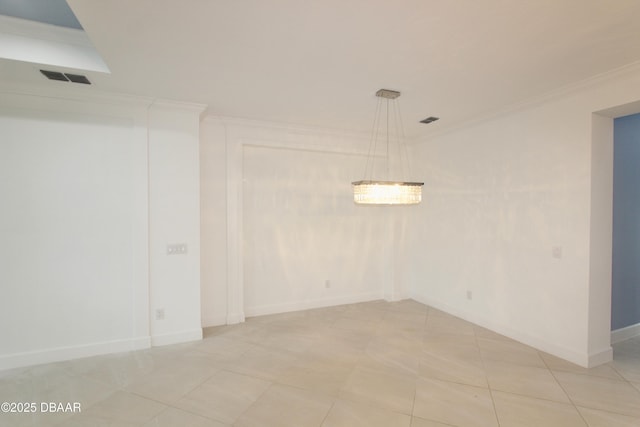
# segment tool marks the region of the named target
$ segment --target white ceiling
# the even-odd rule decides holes
[[[97,89],[208,104],[210,113],[342,129],[367,130],[372,126],[376,89],[384,88],[399,90],[405,128],[409,136],[440,130],[587,78],[640,60],[640,1],[632,0],[191,0],[67,0],[112,74],[86,73]],[[31,65],[0,61],[0,78],[47,84]],[[416,122],[433,114],[442,120],[426,126]]]

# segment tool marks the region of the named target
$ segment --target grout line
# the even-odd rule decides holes
[[[494,411],[494,415],[496,420],[497,426],[500,427],[500,421],[494,398],[492,389],[488,378],[485,360],[478,342],[478,337],[476,328],[474,326],[473,330],[474,334],[474,340],[477,350],[479,354],[482,365],[482,369],[484,373],[485,378]]]
[[[333,409],[335,405],[337,398],[335,399],[333,399],[333,401],[330,407],[327,411],[320,424],[319,427],[322,427],[326,421],[329,415]]]
[[[555,374],[546,361],[540,351],[536,351],[543,362],[545,366],[556,382],[563,391],[571,404],[580,417],[583,421],[586,427],[590,426],[587,421],[582,414],[578,408],[578,407],[574,401],[560,381],[557,378]]]

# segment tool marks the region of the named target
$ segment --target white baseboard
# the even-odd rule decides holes
[[[40,350],[27,352],[4,355],[0,356],[0,371],[10,369],[55,362],[107,354],[131,351],[149,348],[151,345],[151,338],[146,336],[124,340],[117,340],[105,342]]]
[[[490,330],[519,342],[583,367],[593,367],[613,359],[608,357],[613,354],[608,352],[610,349],[605,349],[593,354],[582,353],[544,340],[513,329],[507,325],[500,324],[494,321],[472,313],[465,312],[441,302],[415,293],[411,293],[410,298],[429,306],[443,311]]]
[[[613,350],[611,346],[602,350],[594,353],[590,353],[588,357],[588,363],[587,367],[590,368],[604,364],[609,362],[613,360]]]
[[[151,346],[162,346],[182,343],[195,341],[202,340],[203,335],[202,328],[199,328],[191,330],[183,331],[175,333],[164,334],[154,335],[151,336]]]
[[[295,302],[282,304],[265,305],[261,306],[246,308],[245,313],[247,317],[251,317],[265,315],[283,313],[318,308],[357,303],[382,299],[382,293],[374,292],[376,293],[368,293],[353,295]]]
[[[245,316],[244,312],[241,312],[237,313],[229,313],[226,317],[226,322],[225,324],[229,325],[241,323],[245,321]]]
[[[217,316],[206,316],[202,318],[202,326],[203,328],[208,327],[219,326],[228,324],[227,323],[227,316],[225,315],[219,315]]]
[[[615,344],[635,337],[640,336],[640,323],[632,325],[612,331],[611,334],[611,344]]]

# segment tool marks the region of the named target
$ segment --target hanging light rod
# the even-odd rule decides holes
[[[377,126],[380,126],[382,110],[378,107],[374,121],[374,126],[365,175],[365,179],[352,182],[354,199],[355,204],[386,205],[402,205],[417,204],[421,202],[423,182],[394,181],[390,180],[367,179],[367,170],[373,171],[373,167],[369,168],[369,162],[373,163],[374,150],[371,149],[376,146],[378,131]],[[386,114],[386,152],[387,176],[389,167],[389,120],[390,116],[389,103],[395,104],[401,92],[387,89],[381,89],[376,92],[376,97],[385,98],[387,103]],[[400,117],[400,124],[397,122],[399,118],[399,111],[396,103],[394,117],[396,134],[399,138],[402,134]],[[405,150],[402,141],[398,139],[399,150]]]

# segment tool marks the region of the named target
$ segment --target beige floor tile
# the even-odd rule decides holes
[[[35,402],[39,409],[42,402],[79,403],[83,411],[108,397],[115,392],[117,388],[90,378],[73,376],[55,364],[50,365],[44,365],[16,372],[17,376],[10,381],[0,379],[0,402]],[[6,414],[0,413],[0,425],[5,424],[15,426],[50,425],[69,419],[75,414],[67,412],[45,413],[38,411],[32,414]]]
[[[617,343],[613,345],[614,353],[615,355],[626,354],[637,355],[640,351],[640,337],[633,337],[633,338]]]
[[[199,366],[194,366],[187,364],[174,362],[158,369],[148,376],[142,377],[126,387],[125,390],[138,394],[145,397],[169,404],[173,403],[204,382],[212,375],[212,371],[204,370]]]
[[[614,359],[610,364],[620,376],[629,381],[636,382],[640,382],[640,351],[636,354],[624,354],[616,355]]]
[[[558,372],[554,374],[575,405],[587,408],[596,409],[637,417],[640,417],[640,392],[627,382],[614,380],[606,378],[562,372]]]
[[[333,399],[325,395],[284,385],[274,384],[251,405],[233,425],[237,427],[253,427],[257,426],[272,427],[320,426],[327,414],[333,403]]]
[[[208,354],[194,349],[190,349],[184,351],[181,355],[173,359],[165,365],[169,370],[176,366],[183,367],[187,367],[191,370],[199,370],[204,378],[224,368],[228,363],[228,361],[222,361],[212,357]]]
[[[482,356],[484,360],[490,360],[501,361],[528,366],[534,366],[546,369],[546,365],[540,356],[538,351],[530,347],[515,341],[497,340],[481,338],[477,338],[477,342]]]
[[[518,365],[505,362],[493,361],[485,361],[485,368],[489,384],[492,390],[495,390],[566,403],[570,403],[569,399],[565,392],[548,369],[530,366]]]
[[[367,350],[380,351],[385,351],[391,349],[395,351],[400,351],[409,355],[420,356],[423,350],[422,333],[416,335],[408,334],[404,334],[399,331],[391,329],[386,330],[379,331],[375,337],[374,336],[367,346]]]
[[[271,383],[265,380],[227,371],[220,371],[214,375],[207,381],[175,403],[175,406],[189,412],[217,420],[221,422],[231,424],[252,404],[267,390]]]
[[[31,424],[28,426],[36,426],[75,427],[138,427],[142,424],[130,422],[114,420],[109,418],[104,418],[87,414],[80,414],[69,419],[56,424]]]
[[[386,311],[390,309],[391,303],[381,299],[369,301],[351,304],[347,304],[343,306],[345,308],[344,312],[361,311]]]
[[[621,377],[613,367],[611,363],[604,364],[593,368],[585,368],[551,355],[541,352],[540,355],[549,369],[553,371],[570,372],[580,374],[598,376],[615,379],[621,379]]]
[[[80,401],[86,406],[103,399],[112,393],[117,388],[89,378],[72,375],[59,365],[55,364],[37,366],[32,368],[16,371],[12,377],[0,380],[0,400],[10,402],[14,401],[31,402],[63,401]]]
[[[217,421],[193,414],[171,407],[165,410],[141,427],[230,427],[230,425],[221,423]]]
[[[215,336],[202,340],[196,347],[197,350],[205,353],[214,359],[220,361],[228,361],[236,359],[248,351],[255,348],[256,346],[248,342],[223,336]]]
[[[388,345],[371,345],[365,350],[365,354],[359,359],[358,364],[363,365],[375,366],[378,369],[383,369],[391,373],[415,375],[418,371],[419,361],[421,352],[417,351],[418,347],[414,350],[410,351],[394,345],[391,341]]]
[[[258,323],[252,323],[246,322],[240,324],[225,326],[223,330],[217,332],[215,336],[227,338],[229,339],[243,341],[247,343],[258,345],[261,343],[263,338],[265,325]]]
[[[587,423],[589,427],[636,427],[640,426],[640,418],[627,416],[593,409],[578,407],[578,409]]]
[[[374,337],[374,334],[362,334],[358,332],[344,329],[334,328],[321,334],[315,342],[307,350],[308,353],[333,354],[359,355],[365,350]]]
[[[379,357],[373,358],[368,355],[363,355],[359,360],[355,368],[357,368],[374,371],[388,375],[393,376],[407,377],[408,376],[414,378],[417,374],[419,366],[417,360],[411,358],[410,363],[406,363],[401,355],[397,355],[401,360],[396,360],[389,358],[383,359]]]
[[[84,410],[75,417],[71,417],[76,421],[84,417],[90,419],[107,420],[111,422],[128,423],[139,425],[149,421],[166,409],[167,406],[155,401],[123,391],[116,391],[112,395]]]
[[[252,317],[248,317],[245,321],[249,324],[272,324],[285,323],[287,324],[292,322],[296,323],[303,319],[307,316],[306,311],[289,311],[291,312],[278,313]]]
[[[411,422],[411,427],[451,427],[451,425],[449,424],[445,424],[434,421],[424,419],[417,417],[413,416]]]
[[[423,323],[412,322],[404,320],[388,320],[386,319],[378,325],[374,338],[379,337],[400,337],[408,341],[416,343],[420,343],[425,333],[426,325]]]
[[[429,309],[427,306],[416,301],[411,299],[406,299],[404,300],[391,302],[386,304],[387,310],[392,312],[395,311],[402,312],[406,313],[413,312],[424,314],[428,313]]]
[[[515,342],[511,338],[477,325],[474,325],[474,330],[476,337],[494,340],[510,342]]]
[[[418,379],[413,414],[414,416],[460,427],[475,426],[489,427],[498,425],[492,399],[488,389],[429,379]]]
[[[37,417],[36,419],[36,414],[18,413],[2,413],[0,416],[1,425],[4,427],[26,427],[39,426]],[[49,425],[55,425],[58,421],[51,418]]]
[[[357,320],[364,321],[368,323],[373,326],[376,326],[383,320],[387,313],[387,311],[374,309],[352,309],[349,305],[347,308],[336,320],[345,319]]]
[[[269,380],[274,380],[281,376],[295,361],[298,357],[288,353],[272,349],[258,347],[248,351],[238,358],[234,363],[228,364],[227,369],[237,373],[248,375]]]
[[[388,410],[376,405],[342,400],[338,400],[334,404],[321,426],[322,427],[410,427],[411,417],[408,415],[395,412]]]
[[[482,362],[479,357],[474,358],[470,357],[455,356],[444,354],[432,353],[434,354],[425,353],[420,360],[418,374],[423,377],[486,388],[488,387],[487,379]]]
[[[303,389],[324,393],[335,397],[346,381],[351,370],[338,369],[334,370],[326,369],[315,369],[302,366],[293,366],[285,370],[281,376],[277,378],[276,382],[280,384],[284,384]]]
[[[333,327],[337,329],[342,329],[359,333],[371,336],[375,334],[379,321],[380,320],[368,320],[364,318],[364,314],[361,318],[346,317],[345,315],[336,320],[333,324]]]
[[[313,345],[317,338],[315,335],[305,331],[286,331],[281,328],[270,328],[265,335],[261,343],[262,347],[273,349],[279,351],[284,351],[292,353],[303,353],[310,347]]]
[[[406,324],[416,328],[420,328],[424,329],[426,326],[427,315],[428,317],[427,311],[413,311],[391,310],[386,312],[383,318],[384,323],[401,324]]]
[[[425,328],[428,333],[434,333],[457,334],[475,336],[474,325],[471,323],[459,318],[449,315],[435,314],[430,312],[427,319]]]
[[[391,375],[386,372],[378,371],[365,367],[358,366],[349,376],[339,394],[342,399],[350,400],[374,404],[400,413],[411,414],[415,392],[415,380],[411,377],[407,376]]]
[[[348,374],[355,366],[359,359],[363,356],[364,352],[356,351],[352,353],[346,351],[323,349],[318,349],[318,351],[312,350],[305,353],[296,358],[296,360],[292,362],[291,367],[295,367],[330,373],[341,373]]]
[[[140,379],[151,374],[155,370],[168,363],[168,358],[156,357],[149,351],[141,351],[139,352],[129,352],[110,355],[104,357],[101,363],[94,365],[92,369],[88,369],[82,374],[85,376],[118,388],[123,388]]]
[[[469,357],[480,360],[480,350],[475,336],[469,335],[438,333],[426,333],[423,337],[423,352],[430,354],[465,357]]]
[[[574,406],[570,404],[556,402],[494,391],[493,396],[498,417],[501,427],[588,427]]]

